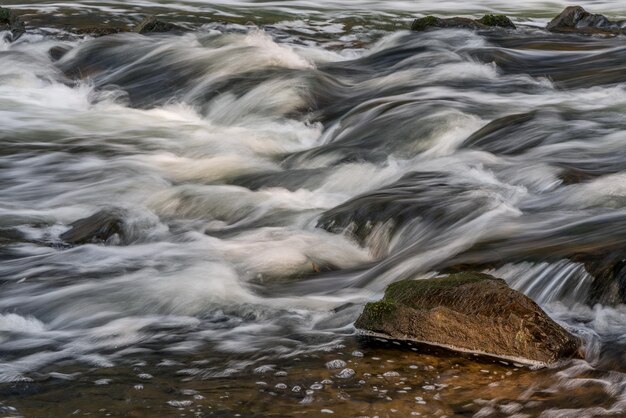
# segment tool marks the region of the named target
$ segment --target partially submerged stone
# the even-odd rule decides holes
[[[600,14],[594,14],[590,13],[580,6],[570,6],[565,9],[546,26],[549,31],[556,32],[591,34],[600,34],[609,35],[626,33],[626,22],[622,21],[611,21],[606,17]]]
[[[489,27],[497,27],[510,28],[515,29],[516,27],[510,19],[506,15],[501,15],[487,14],[477,21],[482,24]]]
[[[0,31],[10,31],[14,41],[18,38],[23,34],[25,30],[25,26],[17,14],[12,10],[4,7],[0,7]]]
[[[122,239],[123,231],[123,214],[117,210],[102,210],[86,218],[73,222],[69,230],[60,235],[61,239],[66,242],[72,244],[100,243],[105,242],[117,234]]]
[[[479,29],[485,29],[493,27],[511,28],[515,29],[516,28],[512,21],[507,17],[503,15],[486,15],[477,20],[473,19],[459,17],[447,18],[441,18],[433,16],[428,16],[416,19],[412,22],[411,30],[416,31],[423,31],[432,28],[456,28],[476,30]]]
[[[537,304],[524,295],[508,287],[505,281],[482,273],[465,272],[426,280],[406,280],[395,283],[388,287],[382,300],[367,304],[354,326],[365,334],[400,340],[414,341],[439,346],[458,351],[476,353],[534,365],[547,365],[578,355],[581,342],[548,317]]]
[[[605,305],[612,306],[626,303],[626,252],[621,248],[617,248],[601,252],[582,254],[575,254],[570,260],[584,264],[585,269],[593,278],[587,297],[587,303],[592,306],[598,303]]]
[[[74,33],[81,35],[88,35],[94,37],[99,37],[117,34],[122,33],[129,32],[128,28],[121,26],[105,25],[100,26],[92,27],[85,27],[79,28],[74,30]]]
[[[134,32],[142,34],[168,32],[181,29],[180,27],[172,23],[166,22],[160,20],[155,16],[149,16],[143,20],[134,28]]]

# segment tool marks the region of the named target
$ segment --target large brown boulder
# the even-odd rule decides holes
[[[602,34],[606,35],[619,34],[625,34],[626,30],[623,26],[623,22],[611,21],[603,15],[590,13],[580,6],[569,6],[549,23],[546,28],[550,31],[557,32],[591,34]]]
[[[580,355],[580,341],[548,317],[537,304],[524,295],[508,287],[505,281],[482,273],[464,272],[426,280],[406,280],[395,283],[388,287],[382,300],[367,304],[354,326],[365,334],[400,340],[409,340],[443,347],[458,351],[477,353],[534,365],[549,365],[562,359]]]

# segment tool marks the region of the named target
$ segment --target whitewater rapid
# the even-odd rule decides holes
[[[95,367],[113,367],[123,359],[154,351],[183,355],[207,348],[222,352],[249,353],[252,365],[258,356],[291,355],[332,347],[354,333],[353,322],[365,302],[378,298],[388,284],[407,277],[428,278],[457,265],[476,264],[522,291],[587,342],[587,364],[597,365],[608,348],[624,353],[625,306],[608,299],[588,300],[595,279],[571,255],[585,247],[610,252],[626,241],[626,95],[622,65],[626,52],[621,39],[577,39],[578,47],[561,51],[558,40],[535,29],[545,16],[565,3],[526,2],[515,10],[521,15],[541,10],[518,35],[480,34],[456,29],[417,34],[404,30],[376,34],[374,42],[354,44],[337,27],[291,22],[265,27],[212,23],[190,33],[146,36],[129,33],[98,38],[29,33],[14,43],[0,42],[0,185],[0,277],[3,287],[0,296],[0,382],[28,381],[33,373],[67,359]],[[72,222],[111,208],[123,214],[123,234],[104,243],[70,246],[60,238]],[[224,2],[230,8],[274,7],[284,13],[313,8],[308,2]],[[423,2],[358,2],[359,11],[376,4],[381,14],[397,9],[408,15],[424,8]],[[510,115],[525,115],[502,131],[477,137],[473,134]],[[511,8],[500,1],[467,5],[468,13]],[[198,12],[207,4],[189,1],[166,5],[174,10]],[[618,2],[603,2],[594,7],[619,15],[625,11]],[[109,2],[105,5],[76,5],[115,13],[124,3]],[[55,11],[61,4],[41,2],[17,7]],[[48,54],[53,46],[68,51],[57,61]],[[585,181],[567,183],[564,174],[581,173]],[[453,11],[458,3],[443,1],[436,10]],[[245,369],[247,363],[219,370],[226,374]],[[321,2],[320,10],[339,8],[339,2]],[[317,27],[323,40],[314,41]]]

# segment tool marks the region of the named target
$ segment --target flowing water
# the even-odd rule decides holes
[[[13,44],[5,33],[0,48],[0,412],[7,416],[315,416],[514,416],[575,417],[626,414],[626,147],[626,47],[623,39],[549,34],[540,29],[568,3],[564,1],[389,1],[70,1],[4,1],[24,14],[30,30]],[[375,345],[358,340],[352,325],[365,302],[379,298],[387,285],[403,278],[424,278],[459,268],[479,269],[501,277],[536,301],[557,321],[585,340],[586,358],[551,369],[533,370],[413,346]],[[431,13],[477,17],[492,10],[509,14],[520,29],[479,32],[448,30],[415,33],[406,30],[412,18]],[[125,33],[97,38],[73,35],[70,29],[107,24],[129,25],[148,13],[157,13],[192,30],[182,33],[143,35]],[[61,238],[73,222],[105,210],[120,218],[118,233],[101,243],[70,245]],[[596,1],[587,8],[617,18],[626,16],[623,1]]]

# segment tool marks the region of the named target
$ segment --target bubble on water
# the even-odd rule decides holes
[[[182,389],[181,392],[182,395],[191,396],[196,395],[198,392],[196,390],[190,389]]]
[[[267,373],[273,371],[276,366],[272,364],[267,364],[269,365],[263,365],[258,367],[254,369],[254,373],[257,374],[262,374]]]
[[[315,390],[319,390],[323,389],[323,385],[319,383],[315,383],[310,386],[310,389]]]
[[[400,377],[400,374],[398,372],[394,371],[388,371],[383,374],[384,377]]]
[[[334,414],[334,411],[329,409],[322,409],[320,412],[324,414]]]
[[[180,366],[183,364],[179,362],[173,360],[163,359],[159,364],[158,362],[157,367],[167,367]]]
[[[347,366],[347,364],[345,361],[338,359],[334,360],[333,360],[326,363],[326,367],[329,369],[338,369],[343,368]]]
[[[100,380],[96,380],[94,383],[99,386],[105,385],[109,385],[112,381],[112,379],[98,379]]]
[[[153,379],[153,376],[150,374],[146,373],[142,373],[138,375],[139,378],[143,380],[148,380]]]
[[[342,379],[346,379],[354,377],[356,374],[356,373],[353,369],[347,368],[344,369],[335,375],[337,377]]]
[[[167,401],[167,404],[173,407],[180,408],[188,407],[192,405],[193,403],[192,401],[188,400],[169,400],[171,401]]]
[[[364,354],[362,352],[358,351],[354,350],[356,351],[354,351],[350,354],[355,357],[360,357],[358,358],[364,357]]]
[[[287,385],[283,383],[279,383],[275,385],[275,388],[278,389],[282,390],[287,389]]]
[[[297,393],[301,392],[302,388],[302,387],[297,385],[291,388],[292,392]]]

